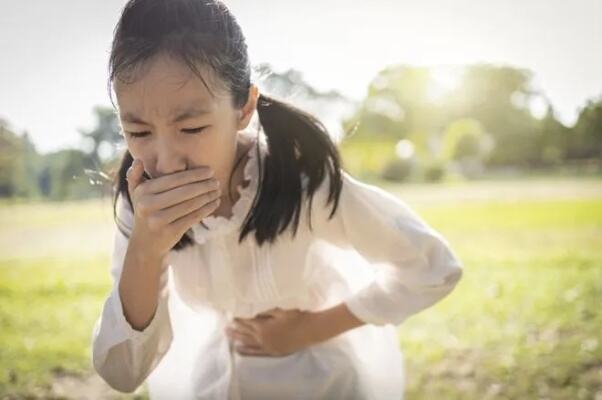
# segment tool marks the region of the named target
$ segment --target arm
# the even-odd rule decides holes
[[[101,315],[94,326],[92,341],[92,359],[95,370],[112,388],[123,392],[132,392],[139,387],[169,349],[173,336],[168,310],[168,267],[164,262],[139,256],[140,252],[136,251],[134,244],[130,244],[128,238],[118,229],[115,233],[111,263],[111,274],[113,278],[113,285],[110,293],[104,304]],[[120,197],[118,201],[118,216],[128,234],[132,232],[133,215],[128,203]]]
[[[349,330],[365,324],[365,322],[359,319],[350,311],[344,301],[337,305],[324,310],[310,313],[309,331],[310,343],[315,344],[325,341]]]
[[[331,210],[331,206],[325,207],[328,194],[328,184],[326,179],[318,188],[312,202],[312,231],[316,238],[323,239],[343,248],[354,248],[377,268],[377,275],[373,281],[335,306],[319,311],[283,310],[276,308],[250,319],[235,318],[233,323],[226,328],[226,332],[231,338],[240,342],[236,349],[242,354],[255,355],[286,355],[305,347],[325,341],[346,331],[365,324],[383,325],[388,324],[398,325],[409,317],[441,300],[453,290],[462,275],[462,265],[444,238],[429,226],[402,201],[379,188],[357,181],[345,173],[341,195],[338,208],[332,219],[328,220]]]
[[[403,201],[378,187],[358,181],[343,171],[343,186],[338,208],[332,219],[328,220],[332,205],[325,207],[328,187],[326,178],[316,192],[312,207],[312,226],[316,236],[344,248],[352,247],[377,268],[377,275],[374,281],[350,296],[337,306],[319,313],[312,319],[327,320],[327,316],[334,316],[331,328],[322,325],[322,329],[334,333],[355,324],[347,311],[364,323],[379,325],[391,324],[398,325],[409,317],[438,302],[452,291],[462,276],[463,266],[444,237],[430,226]],[[329,332],[322,332],[321,337],[328,336]]]

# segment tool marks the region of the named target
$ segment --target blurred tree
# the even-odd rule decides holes
[[[449,123],[443,134],[443,144],[441,154],[441,158],[446,161],[457,160],[467,157],[481,157],[485,156],[485,147],[482,143],[484,135],[484,131],[481,124],[477,120],[470,118],[462,118]]]
[[[571,133],[568,148],[568,156],[571,158],[593,158],[602,159],[602,95],[597,100],[588,100],[585,106],[581,109],[576,123]]]
[[[529,107],[531,99],[541,94],[531,88],[532,71],[506,66],[499,66],[484,64],[476,64],[467,67],[462,78],[462,84],[456,89],[454,110],[462,116],[471,117],[479,121],[487,132],[491,133],[496,144],[488,161],[489,165],[527,165],[538,160],[541,149],[539,136],[541,132],[538,128],[538,121],[532,114]]]
[[[541,134],[539,135],[540,141],[539,147],[541,148],[541,164],[544,166],[557,165],[561,163],[567,158],[569,149],[569,144],[572,136],[571,129],[562,124],[556,117],[554,107],[549,103],[546,113],[540,124],[540,128]]]
[[[5,120],[0,120],[0,196],[5,197],[10,197],[16,195],[18,183],[16,178],[19,174],[20,165],[19,161],[20,147],[20,141],[17,135],[9,129],[8,124]]]
[[[442,109],[440,105],[433,102],[429,96],[430,78],[429,68],[400,65],[389,67],[380,71],[369,85],[367,95],[355,114],[343,123],[348,124],[355,122],[360,123],[353,138],[386,138],[396,143],[400,139],[411,137],[415,145],[417,155],[425,155],[429,152],[427,143],[429,134],[437,131],[444,125]]]
[[[117,155],[119,145],[123,139],[118,118],[114,109],[110,107],[100,106],[96,106],[93,110],[96,117],[96,125],[92,130],[88,131],[80,129],[79,131],[85,140],[84,147],[92,162],[96,169],[101,169],[103,164],[115,159]]]
[[[346,131],[349,127],[356,126],[354,133],[344,139],[344,148],[360,147],[364,149],[364,156],[358,151],[353,152],[354,156],[353,165],[360,165],[375,169],[375,170],[360,174],[364,176],[378,175],[392,179],[406,179],[410,170],[400,164],[406,164],[395,159],[395,147],[401,139],[408,139],[413,143],[415,166],[428,163],[433,157],[433,152],[437,151],[434,139],[444,125],[446,112],[440,103],[433,102],[430,95],[431,83],[431,73],[428,68],[403,65],[395,65],[381,70],[369,85],[367,95],[353,115],[343,121]],[[375,161],[375,154],[379,155],[380,161]]]
[[[482,174],[484,170],[484,164],[493,147],[493,143],[491,137],[484,130],[480,122],[472,118],[463,118],[450,122],[443,133],[443,140],[441,152],[439,158],[442,164],[452,168],[457,168],[463,176],[473,178]]]
[[[347,139],[368,148],[377,144],[381,146],[386,141],[391,147],[401,139],[409,139],[414,145],[417,165],[432,165],[443,152],[448,159],[456,159],[460,156],[449,152],[471,152],[489,150],[489,155],[481,154],[481,161],[490,166],[501,166],[508,165],[526,167],[539,165],[558,154],[562,157],[563,151],[554,151],[564,147],[565,129],[552,112],[539,116],[535,105],[549,103],[543,94],[533,88],[531,71],[515,67],[484,64],[467,65],[460,73],[452,67],[445,74],[454,83],[446,87],[439,82],[443,71],[436,68],[401,66],[392,66],[381,71],[370,84],[367,95],[354,115],[343,123],[348,126],[356,123],[357,127],[355,134]],[[485,134],[478,142],[476,136],[471,134],[465,122],[450,129],[459,137],[450,137],[449,125],[461,120],[477,122]],[[590,137],[584,133],[580,138]]]
[[[97,197],[101,194],[102,188],[96,185],[96,181],[88,176],[85,171],[91,168],[92,159],[79,149],[64,149],[44,155],[41,171],[38,177],[38,182],[43,194],[53,200],[63,200],[68,199]]]
[[[32,197],[38,195],[37,185],[35,183],[36,170],[38,161],[38,155],[33,144],[30,140],[29,136],[26,131],[20,136],[13,131],[6,120],[0,118],[0,197]]]

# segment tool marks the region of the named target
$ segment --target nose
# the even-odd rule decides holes
[[[157,177],[185,170],[187,169],[187,160],[184,151],[181,149],[174,143],[166,141],[157,141],[156,156],[155,174]]]

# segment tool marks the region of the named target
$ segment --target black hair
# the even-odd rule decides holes
[[[220,0],[130,0],[124,7],[120,18],[115,28],[110,56],[108,89],[111,100],[111,84],[115,78],[120,79],[129,72],[134,72],[157,54],[165,54],[183,62],[199,77],[211,93],[209,86],[198,69],[198,65],[209,66],[230,93],[233,107],[240,109],[247,101],[251,83],[251,69],[244,36],[235,18]],[[258,189],[251,208],[241,227],[239,242],[253,230],[259,246],[266,241],[271,242],[293,222],[293,234],[297,232],[304,188],[309,200],[309,219],[311,230],[311,206],[314,193],[328,174],[329,192],[327,204],[333,203],[329,219],[336,211],[342,186],[341,161],[337,148],[324,126],[316,117],[286,102],[260,93],[257,105],[258,118],[265,135],[268,147],[264,167],[258,154],[260,176]],[[134,209],[127,189],[126,172],[134,159],[126,148],[113,179],[113,214],[119,228],[116,207],[118,196],[123,195]],[[185,233],[173,249],[177,250],[192,244],[192,239]],[[302,184],[302,173],[308,178],[306,188]],[[228,186],[230,192],[232,172]],[[234,171],[242,158],[235,163]]]

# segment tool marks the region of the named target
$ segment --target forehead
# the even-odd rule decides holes
[[[126,76],[124,80],[115,79],[113,87],[116,95],[119,108],[122,113],[143,114],[155,113],[167,115],[171,115],[193,107],[201,108],[209,111],[216,110],[226,105],[227,95],[221,88],[211,69],[200,66],[198,69],[210,90],[205,85],[201,79],[186,65],[181,62],[165,56],[159,56],[150,60],[134,73]]]

